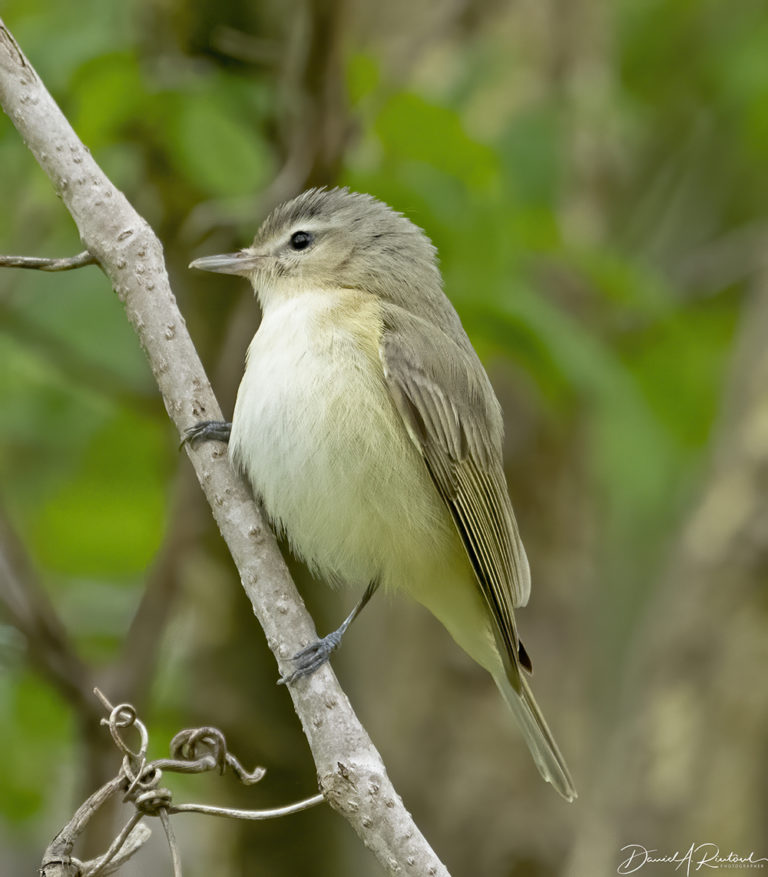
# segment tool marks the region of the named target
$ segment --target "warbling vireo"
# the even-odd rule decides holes
[[[275,526],[286,534],[295,553],[328,580],[368,586],[364,597],[339,630],[303,650],[295,659],[296,671],[283,681],[291,682],[325,662],[344,631],[377,587],[406,590],[441,621],[459,645],[492,676],[517,719],[540,772],[568,801],[577,797],[570,774],[526,680],[531,664],[517,634],[514,610],[527,604],[530,590],[529,568],[511,507],[502,466],[502,415],[496,396],[454,308],[444,294],[434,246],[420,228],[375,198],[343,189],[312,189],[273,210],[250,246],[237,253],[199,258],[190,267],[246,277],[252,283],[264,315],[250,346],[231,425],[210,421],[190,430],[189,440],[229,439],[231,461],[246,474]]]

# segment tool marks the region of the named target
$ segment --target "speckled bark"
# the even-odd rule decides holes
[[[97,259],[121,301],[145,351],[170,417],[180,432],[201,419],[221,419],[221,413],[170,288],[161,245],[152,230],[102,172],[54,102],[4,24],[0,20],[0,101],[77,224],[84,245]],[[346,818],[389,873],[442,876],[448,873],[413,822],[388,778],[380,757],[352,709],[329,666],[289,689],[316,762],[320,785],[332,806]],[[232,471],[220,444],[187,451],[242,579],[242,583],[283,672],[290,669],[285,659],[315,637],[314,627],[291,580],[275,542],[241,478]]]

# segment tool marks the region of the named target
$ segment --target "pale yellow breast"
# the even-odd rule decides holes
[[[382,325],[376,300],[355,291],[340,290],[331,292],[305,293],[269,307],[250,347],[246,371],[238,393],[230,447],[234,460],[245,470],[271,518],[286,532],[295,551],[325,576],[363,585],[376,576],[394,586],[406,559],[412,555],[411,574],[430,557],[441,553],[456,538],[447,512],[439,498],[417,449],[413,445],[389,396],[378,351]]]

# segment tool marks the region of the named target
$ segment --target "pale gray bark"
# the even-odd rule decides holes
[[[171,291],[163,259],[162,247],[152,230],[102,172],[67,121],[4,24],[0,20],[0,102],[73,217],[85,247],[94,256],[110,280],[145,351],[167,410],[180,433],[201,419],[221,419],[221,413]],[[382,760],[353,711],[328,665],[289,689],[313,754],[321,788],[330,804],[347,819],[388,872],[446,876],[448,872],[426,842],[389,781]],[[283,673],[291,668],[287,659],[316,636],[313,625],[292,582],[273,538],[241,478],[232,471],[221,445],[206,445],[187,452],[240,574],[241,581]]]

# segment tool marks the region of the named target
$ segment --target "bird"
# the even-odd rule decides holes
[[[187,430],[186,441],[228,441],[231,463],[246,476],[277,531],[285,535],[292,551],[327,582],[366,586],[363,596],[340,628],[294,655],[294,671],[280,680],[293,685],[327,660],[348,627],[376,590],[405,591],[435,615],[460,647],[490,674],[518,722],[540,774],[569,802],[577,797],[571,774],[527,682],[533,666],[519,636],[514,611],[528,604],[531,574],[510,500],[502,460],[503,419],[500,406],[489,379],[453,305],[445,295],[435,247],[421,227],[374,196],[339,188],[312,188],[275,208],[262,224],[251,245],[235,253],[197,258],[189,267],[248,278],[261,305],[262,319],[248,350],[231,422],[206,420]]]

